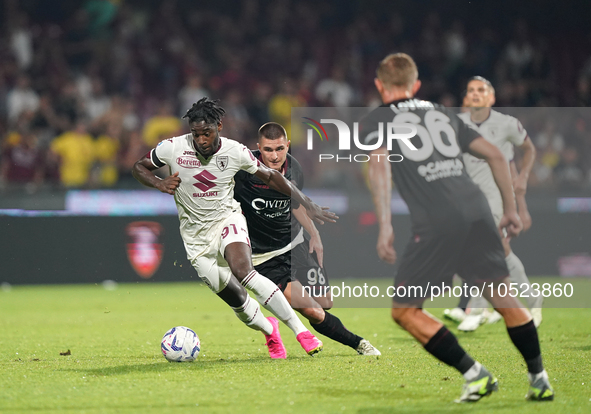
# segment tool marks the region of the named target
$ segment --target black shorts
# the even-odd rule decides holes
[[[315,251],[309,254],[309,244],[307,239],[304,242],[297,245],[292,250],[271,259],[254,267],[258,272],[272,281],[283,291],[289,282],[297,280],[304,286],[310,286],[312,293],[315,289],[319,291],[322,286],[330,286],[325,270],[319,266]]]
[[[460,223],[454,226],[454,230],[444,233],[437,233],[415,234],[407,246],[400,261],[399,267],[394,283],[397,295],[393,299],[396,303],[413,304],[419,304],[431,295],[431,286],[452,285],[453,274],[457,274],[470,285],[479,285],[490,282],[498,281],[508,276],[509,272],[506,264],[504,250],[496,224],[491,216],[477,221]],[[407,288],[401,290],[402,285]]]

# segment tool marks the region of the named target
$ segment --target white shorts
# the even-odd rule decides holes
[[[492,199],[487,197],[487,200],[489,204],[495,223],[496,227],[497,225],[497,228],[503,216],[504,212],[502,201],[503,200],[495,199],[497,198]]]
[[[208,246],[190,246],[193,247],[202,247],[202,253],[196,257],[191,262],[199,276],[210,288],[213,292],[218,293],[226,287],[232,275],[231,271],[227,262],[224,258],[225,248],[230,244],[236,242],[241,242],[250,245],[246,220],[244,216],[239,212],[234,212],[218,226],[214,230],[217,234]]]

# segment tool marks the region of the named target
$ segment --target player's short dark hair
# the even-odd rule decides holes
[[[283,137],[287,140],[287,135],[286,131],[283,126],[278,123],[274,122],[269,122],[260,127],[258,134],[259,134],[259,139],[263,137],[272,140],[279,139]]]
[[[385,86],[408,87],[410,88],[418,78],[418,70],[415,62],[410,56],[404,53],[397,53],[386,56],[380,63],[376,71],[377,77]]]
[[[216,124],[220,123],[222,118],[225,114],[225,110],[218,104],[219,100],[211,100],[207,97],[204,97],[192,105],[192,106],[182,118],[188,118],[189,123],[203,121],[208,124]]]
[[[482,82],[487,85],[493,94],[495,94],[495,90],[491,82],[487,79],[481,76],[474,76],[470,78],[469,78],[466,84],[466,86],[472,81],[476,80]],[[467,89],[466,88],[465,94],[467,93]]]

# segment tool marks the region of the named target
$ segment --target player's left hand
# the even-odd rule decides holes
[[[321,207],[311,201],[309,206],[306,210],[307,215],[315,222],[319,224],[323,225],[325,221],[332,222],[334,223],[339,217],[334,213],[328,210],[330,207]]]
[[[316,252],[318,263],[320,267],[323,267],[323,245],[319,237],[317,237],[311,236],[309,244],[309,252],[310,254],[314,252]]]
[[[178,171],[172,174],[157,182],[155,186],[159,191],[173,195],[174,195],[176,190],[180,185],[182,181],[180,177]]]
[[[499,228],[501,231],[505,229],[507,235],[506,237],[508,241],[513,237],[517,237],[520,233],[523,227],[521,220],[517,212],[512,212],[508,213],[505,213],[501,219],[499,224]]]

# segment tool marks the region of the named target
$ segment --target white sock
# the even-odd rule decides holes
[[[532,296],[532,290],[523,265],[520,259],[512,252],[505,258],[510,273],[509,277],[510,281],[518,284],[517,288],[526,299],[529,308],[539,307],[539,305],[541,294],[536,298]],[[524,290],[521,288],[527,286]]]
[[[308,330],[299,319],[283,294],[276,284],[271,281],[260,274],[256,270],[252,270],[242,281],[242,285],[253,292],[256,298],[266,309],[270,311],[280,320],[284,323],[297,335]]]
[[[467,382],[471,382],[477,379],[480,373],[482,366],[479,362],[476,361],[472,367],[467,371],[463,374],[463,375]]]
[[[273,326],[264,316],[260,309],[259,304],[248,295],[245,303],[240,307],[236,308],[232,307],[232,308],[239,319],[252,329],[261,331],[267,335],[271,335],[273,332]]]

